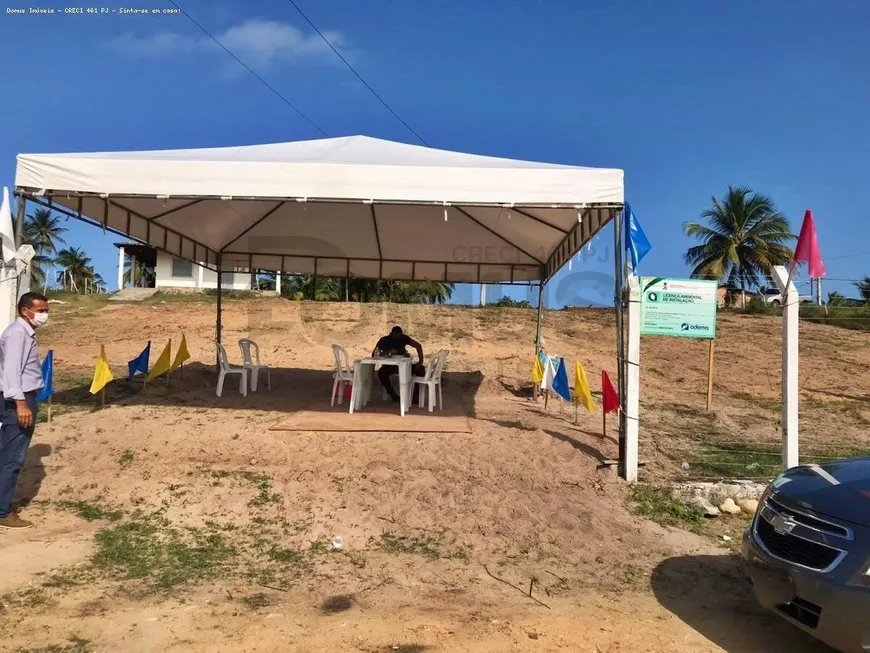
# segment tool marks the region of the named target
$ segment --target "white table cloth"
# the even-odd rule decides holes
[[[374,371],[376,366],[392,365],[398,368],[400,391],[400,413],[403,417],[409,406],[412,386],[412,359],[406,355],[397,357],[368,357],[354,361],[354,376],[352,384],[352,395],[349,408],[349,413],[359,410],[370,401],[373,380],[375,376]]]

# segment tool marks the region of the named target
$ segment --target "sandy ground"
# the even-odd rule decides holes
[[[805,635],[756,608],[735,556],[704,537],[655,525],[630,513],[630,490],[599,462],[616,454],[615,430],[602,435],[600,414],[574,416],[553,401],[546,412],[527,397],[535,318],[532,311],[301,303],[263,300],[226,302],[224,341],[253,337],[273,370],[273,388],[241,399],[232,380],[221,399],[214,397],[213,304],[174,301],[143,305],[61,306],[41,337],[41,349],[54,348],[58,383],[53,424],[40,424],[19,489],[25,515],[38,525],[28,532],[0,535],[3,650],[138,651],[824,651]],[[449,348],[445,399],[467,406],[472,433],[271,431],[301,408],[328,407],[332,342],[344,345],[353,357],[364,354],[396,322],[431,351]],[[717,434],[739,441],[777,441],[777,416],[768,405],[775,400],[779,328],[772,318],[722,317],[715,388]],[[807,443],[862,445],[866,418],[862,377],[868,361],[866,334],[809,324],[801,328]],[[672,427],[704,423],[694,411],[704,407],[706,344],[661,338],[644,340],[642,449],[647,479],[663,480],[679,472],[669,448],[693,437]],[[117,375],[149,338],[155,359],[166,339],[185,332],[193,357],[182,376],[149,385],[146,393],[114,384],[105,411],[81,411],[83,384],[103,343]],[[233,549],[192,582],[156,588],[152,578],[120,563],[94,570],[115,528],[148,523],[168,556],[178,553],[166,542],[188,542],[178,559],[193,569],[201,550]],[[544,333],[548,350],[585,362],[590,378],[614,369],[613,317],[594,311],[548,313]],[[345,540],[340,552],[328,547],[336,534]],[[81,506],[100,507],[101,515],[88,514]]]

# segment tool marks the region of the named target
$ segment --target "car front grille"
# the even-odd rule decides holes
[[[767,549],[770,554],[787,562],[802,566],[817,571],[827,571],[837,563],[843,554],[840,550],[818,543],[809,540],[790,533],[786,534],[778,533],[763,515],[759,515],[756,520],[755,530],[760,543]]]
[[[827,533],[850,540],[853,539],[852,531],[848,528],[830,522],[823,519],[817,518],[802,511],[791,508],[785,505],[780,501],[768,498],[766,503],[777,512],[781,515],[789,517],[796,522],[802,524],[820,532]]]

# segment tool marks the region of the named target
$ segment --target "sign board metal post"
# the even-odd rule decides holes
[[[630,274],[627,278],[628,320],[627,358],[626,363],[626,386],[624,410],[625,438],[624,477],[628,482],[637,482],[639,459],[639,405],[640,383],[640,288],[638,278]]]

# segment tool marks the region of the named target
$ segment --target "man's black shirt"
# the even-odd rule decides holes
[[[411,338],[404,334],[390,334],[379,339],[376,346],[377,349],[386,354],[409,356],[406,347],[410,344]]]

